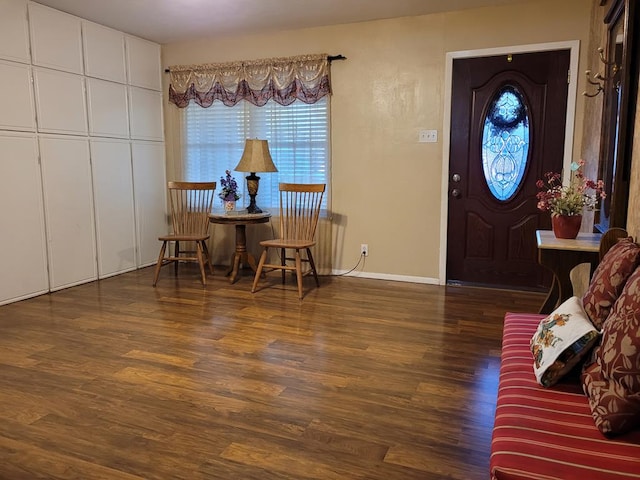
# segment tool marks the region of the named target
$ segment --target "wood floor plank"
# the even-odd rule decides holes
[[[178,277],[168,270],[152,288],[152,267],[0,307],[0,479],[19,479],[233,479],[294,480],[358,479],[485,480],[488,476],[489,451],[497,385],[503,316],[506,311],[536,311],[544,298],[539,293],[438,286],[341,277],[322,277],[320,288],[311,287],[301,303],[294,284],[282,288],[276,283],[251,295],[249,275],[231,286],[221,273],[209,277],[206,287],[201,286],[197,270],[181,266]]]

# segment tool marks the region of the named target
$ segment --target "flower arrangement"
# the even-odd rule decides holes
[[[550,211],[552,216],[571,216],[582,215],[584,209],[594,211],[599,199],[605,199],[604,184],[602,180],[595,181],[587,179],[582,172],[582,168],[585,164],[584,159],[571,164],[572,175],[568,186],[563,186],[560,173],[547,172],[544,180],[538,180],[536,185],[540,190],[537,195],[538,202],[537,207],[543,211]],[[594,193],[587,193],[591,189]]]
[[[226,170],[225,177],[220,177],[220,182],[222,189],[218,196],[224,201],[237,201],[241,196],[237,193],[238,189],[237,182],[231,174],[230,170]]]

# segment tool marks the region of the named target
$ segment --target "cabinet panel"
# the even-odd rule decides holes
[[[32,85],[31,80],[31,67],[27,65],[17,63],[0,61],[0,112],[0,128],[5,129],[29,131],[35,131],[36,124]]]
[[[138,249],[138,266],[146,266],[156,262],[160,247],[158,237],[168,233],[166,197],[165,153],[164,144],[151,142],[133,142],[132,147],[132,156],[137,239]]]
[[[135,252],[135,231],[132,170],[131,161],[131,149],[129,141],[105,140],[90,140],[91,149],[96,228],[98,263],[98,274],[100,278],[135,269],[136,265]]]
[[[0,0],[0,28],[0,58],[25,63],[30,63],[29,42],[29,32],[27,18],[27,4],[26,0]]]
[[[90,135],[95,136],[99,136],[123,138],[129,138],[129,132],[127,102],[127,87],[121,84],[90,78],[86,78],[88,105],[89,129]]]
[[[162,105],[162,93],[135,87],[129,87],[129,102],[131,138],[145,140],[155,140],[162,141],[164,137],[163,132]]]
[[[81,19],[54,9],[30,2],[28,6],[29,10],[30,33],[33,64],[79,74],[83,74],[83,65],[81,35]]]
[[[63,288],[94,280],[97,276],[95,237],[92,188],[88,140],[72,137],[40,136],[40,149],[43,180],[44,202],[47,231],[50,285],[52,290]]]
[[[86,104],[84,90],[84,77],[76,75],[43,68],[34,68],[35,99],[36,105],[38,128],[39,132],[74,134],[82,134],[86,135],[88,130],[87,125]]]
[[[129,76],[129,84],[158,91],[162,91],[161,76],[160,45],[136,37],[126,36],[127,67]]]
[[[82,24],[85,70],[85,74],[89,76],[121,83],[126,83],[125,43],[123,33],[88,21],[83,21]]]
[[[37,145],[35,134],[0,134],[0,168],[2,172],[3,186],[0,190],[0,204],[4,206],[0,211],[0,221],[4,234],[0,236],[0,251],[4,253],[2,264],[3,273],[0,277],[0,304],[48,292],[47,264],[41,177],[38,164]]]

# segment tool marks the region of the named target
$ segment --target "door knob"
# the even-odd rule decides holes
[[[458,183],[456,182],[460,182],[461,178],[461,176],[459,174],[455,173],[452,177],[452,181]]]
[[[452,196],[456,198],[459,198],[461,194],[460,190],[458,189],[453,189],[451,192]]]

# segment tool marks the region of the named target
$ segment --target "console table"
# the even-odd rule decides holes
[[[592,274],[599,261],[599,247],[601,234],[593,233],[579,233],[576,239],[557,239],[552,231],[538,230],[536,234],[538,253],[538,262],[543,266],[551,270],[554,276],[550,290],[545,301],[540,309],[539,313],[547,314],[552,312],[558,306],[573,295],[573,288],[570,278],[570,273],[573,268],[582,263],[590,263]]]
[[[230,283],[234,283],[238,278],[240,264],[249,265],[255,273],[257,266],[254,256],[247,251],[246,244],[246,225],[266,223],[270,220],[271,213],[265,212],[255,214],[251,214],[244,212],[234,212],[230,213],[213,213],[209,214],[210,223],[231,225],[235,225],[235,250],[231,257],[229,270],[225,273],[230,276]]]

